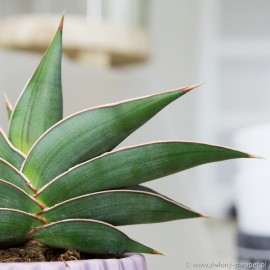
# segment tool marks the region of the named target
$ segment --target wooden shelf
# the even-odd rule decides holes
[[[111,66],[126,64],[132,64],[145,62],[149,58],[150,44],[149,36],[145,31],[141,29],[117,25],[111,25],[107,23],[102,23],[86,21],[86,17],[68,15],[65,19],[63,41],[63,51],[67,56],[77,60],[88,62],[103,66]],[[26,15],[7,17],[0,20],[0,46],[7,48],[31,51],[45,52],[44,51],[53,37],[59,23],[60,17],[55,15],[34,15],[30,14]]]

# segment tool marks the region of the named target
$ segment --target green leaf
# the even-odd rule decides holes
[[[134,185],[136,186],[131,186],[121,189],[122,190],[139,191],[144,192],[151,193],[155,195],[161,196],[166,199],[175,203],[176,204],[183,206],[183,207],[188,209],[192,211],[194,210],[190,209],[186,206],[181,205],[181,204],[174,200],[148,187],[141,185]],[[199,214],[199,217],[206,217],[205,215]]]
[[[20,210],[27,212],[37,212],[41,210],[42,209],[38,204],[38,203],[33,197],[29,196],[26,192],[14,185],[4,180],[0,180],[0,189],[1,193],[0,200],[0,208],[10,208]]]
[[[6,108],[8,116],[8,118],[9,120],[13,111],[13,107],[7,96],[6,92],[4,95],[5,99]]]
[[[6,180],[7,181],[13,184],[22,189],[29,194],[33,194],[33,192],[30,187],[32,185],[31,184],[27,178],[19,171],[14,167],[6,161],[0,158],[0,179]]]
[[[62,42],[62,28],[63,18],[52,42],[43,57],[32,77],[27,84],[15,106],[15,108],[11,117],[9,131],[9,138],[15,147],[19,149],[26,154],[37,139],[50,127],[62,119],[63,110],[62,99],[61,72]]]
[[[154,190],[145,186],[141,185],[136,185],[134,186],[130,186],[123,189],[124,190],[130,190],[139,191],[152,193],[157,195],[161,195],[161,196],[165,197],[165,196]]]
[[[180,219],[185,219],[199,217],[203,216],[182,205],[176,203],[160,195],[147,192],[131,190],[114,190],[112,191],[105,191],[82,196],[66,201],[51,208],[47,208],[40,213],[41,216],[49,221],[55,221],[72,218],[82,218],[93,219],[103,221],[117,226],[122,225],[140,224],[162,222]]]
[[[226,148],[213,145],[189,142],[172,141],[170,142],[159,142],[130,147],[111,152],[76,166],[53,180],[38,192],[38,198],[49,206],[62,201],[85,194],[110,189],[123,188],[135,185],[188,169],[202,164],[236,158],[245,158],[250,157],[248,154]]]
[[[181,205],[181,204],[174,200],[154,190],[148,187],[141,185],[134,185],[136,186],[131,186],[121,189],[122,190],[140,191],[155,194],[153,195],[157,195],[161,196],[166,199],[170,201],[175,203],[176,204],[183,206],[183,207],[188,209],[192,211],[194,210],[190,209],[186,206]],[[205,215],[201,214],[199,214],[199,217],[206,217]]]
[[[80,251],[92,254],[122,254],[127,252],[159,254],[159,252],[148,247],[133,240],[117,229],[109,224],[103,222],[92,220],[87,220],[83,219],[79,220],[66,220],[49,224],[35,229],[28,235],[48,246],[59,248],[73,248]]]
[[[20,169],[23,162],[25,158],[23,154],[21,152],[14,148],[12,144],[11,144],[6,136],[2,130],[0,128],[0,157],[8,162],[18,169]]]
[[[41,223],[31,215],[21,211],[12,209],[6,209],[0,208],[0,243],[0,247],[2,248],[14,246],[22,243],[25,241],[25,237],[26,235],[33,226],[37,226]]]
[[[115,147],[134,131],[141,126],[167,105],[187,92],[197,86],[193,86],[176,90],[110,105],[88,109],[75,114],[66,118],[55,125],[40,138],[30,152],[23,167],[23,172],[32,182],[35,187],[40,188],[61,173],[75,165],[106,152],[110,151]]]

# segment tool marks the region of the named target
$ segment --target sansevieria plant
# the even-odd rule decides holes
[[[8,137],[0,130],[0,248],[7,248],[32,240],[36,240],[50,247],[59,248],[73,248],[79,251],[94,254],[122,254],[126,252],[159,254],[159,252],[130,238],[115,227],[119,225],[153,223],[204,216],[155,191],[140,185],[145,182],[207,163],[238,158],[249,158],[254,156],[232,149],[200,143],[179,141],[160,141],[114,150],[117,145],[166,106],[196,87],[197,85],[112,104],[87,109],[62,119],[62,107],[61,66],[63,17],[55,36],[36,70],[23,91],[13,109],[10,103],[6,98],[9,121]]]

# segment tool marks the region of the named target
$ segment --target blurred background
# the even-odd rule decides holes
[[[207,83],[175,102],[122,143],[119,147],[157,140],[191,140],[234,147],[245,146],[237,143],[235,138],[241,129],[247,126],[269,122],[270,75],[270,2],[266,0],[223,0],[170,0],[166,1],[152,0],[61,0],[0,0],[0,94],[7,93],[12,104],[16,102],[18,96],[37,65],[41,56],[39,52],[46,48],[56,28],[63,9],[67,10],[64,28],[64,41],[65,53],[62,66],[62,76],[64,96],[64,113],[68,115],[84,108],[168,90],[201,82]],[[166,253],[166,257],[146,256],[149,269],[185,269],[186,262],[234,262],[236,257],[236,243],[235,236],[238,226],[234,219],[236,204],[235,178],[239,161],[228,161],[220,164],[211,164],[158,180],[146,185],[214,218],[202,220],[188,220],[157,224],[125,227],[120,228],[133,237],[146,243]],[[0,124],[7,132],[7,118],[3,98],[0,107]],[[248,167],[252,160],[245,160],[242,166]]]

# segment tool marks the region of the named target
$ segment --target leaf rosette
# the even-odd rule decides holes
[[[127,252],[135,252],[161,254],[158,251],[130,238],[118,229],[119,225],[142,224],[203,217],[203,215],[151,189],[140,185],[146,182],[211,162],[216,162],[230,159],[254,157],[246,153],[219,146],[193,142],[177,141],[159,141],[113,150],[126,138],[172,102],[200,85],[195,85],[112,104],[86,109],[63,119],[61,75],[63,17],[54,38],[49,46],[36,70],[25,87],[14,108],[6,97],[6,104],[9,120],[9,131],[7,136],[0,129],[0,247],[8,247],[22,243],[30,239],[35,239],[49,246],[59,248],[74,248],[80,251],[95,254],[121,254]]]

